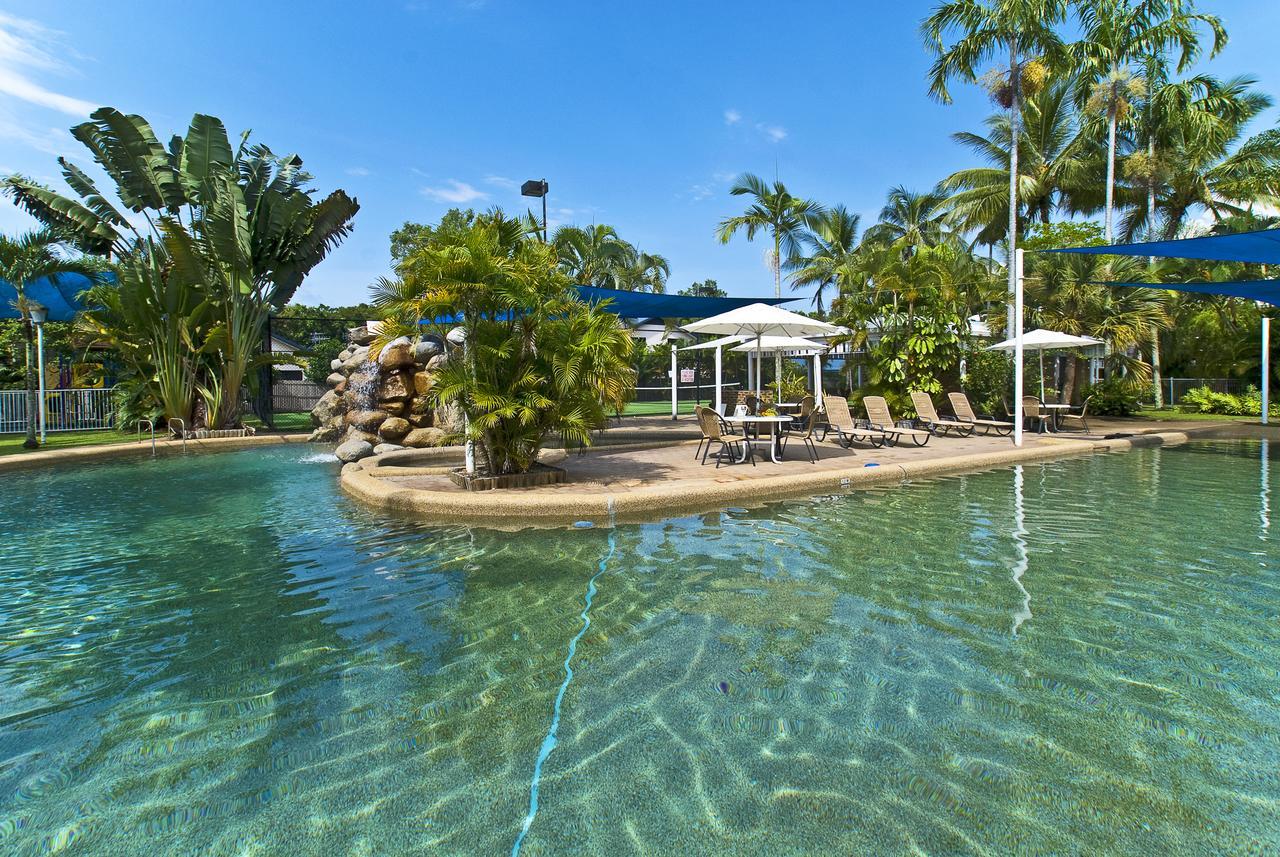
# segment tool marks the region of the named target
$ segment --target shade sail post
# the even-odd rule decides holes
[[[679,379],[678,364],[678,347],[674,339],[670,339],[671,359],[671,419],[675,421],[678,417],[678,383]]]
[[[814,353],[813,358],[814,384],[814,407],[818,408],[822,407],[822,357],[821,353]]]
[[[721,346],[716,346],[714,352],[715,362],[714,367],[715,389],[714,405],[718,414],[724,416],[723,397],[723,350]]]
[[[1270,317],[1264,314],[1262,318],[1261,369],[1261,421],[1265,426],[1269,421],[1270,356]]]
[[[1024,292],[1023,272],[1024,252],[1021,248],[1016,248],[1014,255],[1014,277],[1015,283],[1013,307],[1014,363],[1014,445],[1020,448],[1023,444],[1023,362],[1024,354],[1023,331],[1023,314]]]

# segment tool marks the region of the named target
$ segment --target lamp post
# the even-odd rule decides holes
[[[521,195],[527,197],[542,198],[542,230],[544,243],[548,242],[547,213],[547,195],[549,191],[549,186],[546,178],[539,180],[529,180],[524,182],[521,187]]]
[[[47,319],[47,308],[40,304],[32,302],[29,306],[28,310],[32,323],[36,326],[37,348],[38,410],[39,444],[44,445],[46,438],[45,397],[45,381],[43,339],[43,325]]]

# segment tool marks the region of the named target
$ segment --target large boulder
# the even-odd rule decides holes
[[[421,340],[415,344],[413,350],[415,361],[424,365],[432,356],[442,353],[442,349],[438,342],[431,340]]]
[[[379,428],[378,433],[382,439],[392,442],[398,442],[410,432],[411,428],[410,423],[405,419],[401,417],[390,417],[383,421]]]
[[[380,442],[380,438],[374,433],[369,432],[353,427],[348,427],[340,442],[347,442],[356,440],[368,442],[371,446]]]
[[[447,434],[438,428],[427,427],[429,428],[416,428],[406,434],[400,442],[405,446],[414,448],[431,447],[443,445]]]
[[[350,440],[339,445],[335,450],[335,454],[338,459],[345,463],[356,461],[374,455],[374,448],[371,443],[361,440]]]
[[[343,425],[340,419],[336,419],[328,423],[322,424],[315,428],[308,438],[308,441],[318,443],[329,443],[336,442],[343,435]]]
[[[345,407],[339,394],[332,390],[325,393],[311,411],[312,423],[317,426],[325,424],[344,413]]]
[[[352,426],[368,432],[376,432],[389,415],[381,410],[350,411],[347,415],[347,422]]]
[[[346,380],[346,376],[342,373],[338,371],[334,371],[326,377],[326,384],[331,387],[335,387]]]
[[[365,324],[349,330],[349,341],[354,344],[364,346],[371,344],[376,338],[376,333],[370,332]]]
[[[380,353],[378,359],[379,365],[383,372],[411,368],[414,364],[414,348],[408,337],[400,337],[387,344]]]
[[[348,357],[343,360],[342,369],[348,372],[354,371],[367,361],[369,356],[369,348],[366,346],[362,346],[353,350]]]
[[[429,394],[433,386],[434,382],[432,373],[425,371],[418,371],[413,375],[412,382],[413,393],[415,397],[424,397]]]
[[[442,354],[437,354],[430,358],[425,365],[426,370],[431,371],[437,369],[445,363],[447,359],[446,355]]]
[[[373,451],[375,455],[382,455],[389,452],[400,451],[407,448],[403,446],[395,443],[388,443],[384,442],[378,444],[373,447]]]

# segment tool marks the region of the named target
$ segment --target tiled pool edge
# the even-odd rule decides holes
[[[690,485],[679,480],[622,490],[605,488],[564,494],[534,489],[517,492],[462,493],[399,486],[364,469],[361,462],[343,466],[339,482],[346,493],[369,506],[431,522],[472,523],[508,528],[564,526],[575,521],[642,521],[791,498],[839,493],[857,488],[902,483],[915,478],[979,471],[1015,464],[1066,458],[1101,452],[1120,452],[1142,447],[1179,445],[1195,437],[1223,433],[1220,423],[1200,428],[1152,432],[1121,438],[1077,440],[1054,440],[1050,443],[989,453],[962,455],[870,467],[858,466],[815,473],[797,473],[733,482]]]

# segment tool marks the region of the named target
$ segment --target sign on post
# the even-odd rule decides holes
[[[693,383],[695,379],[695,370],[693,369],[684,368],[680,370],[680,384],[686,384]]]

